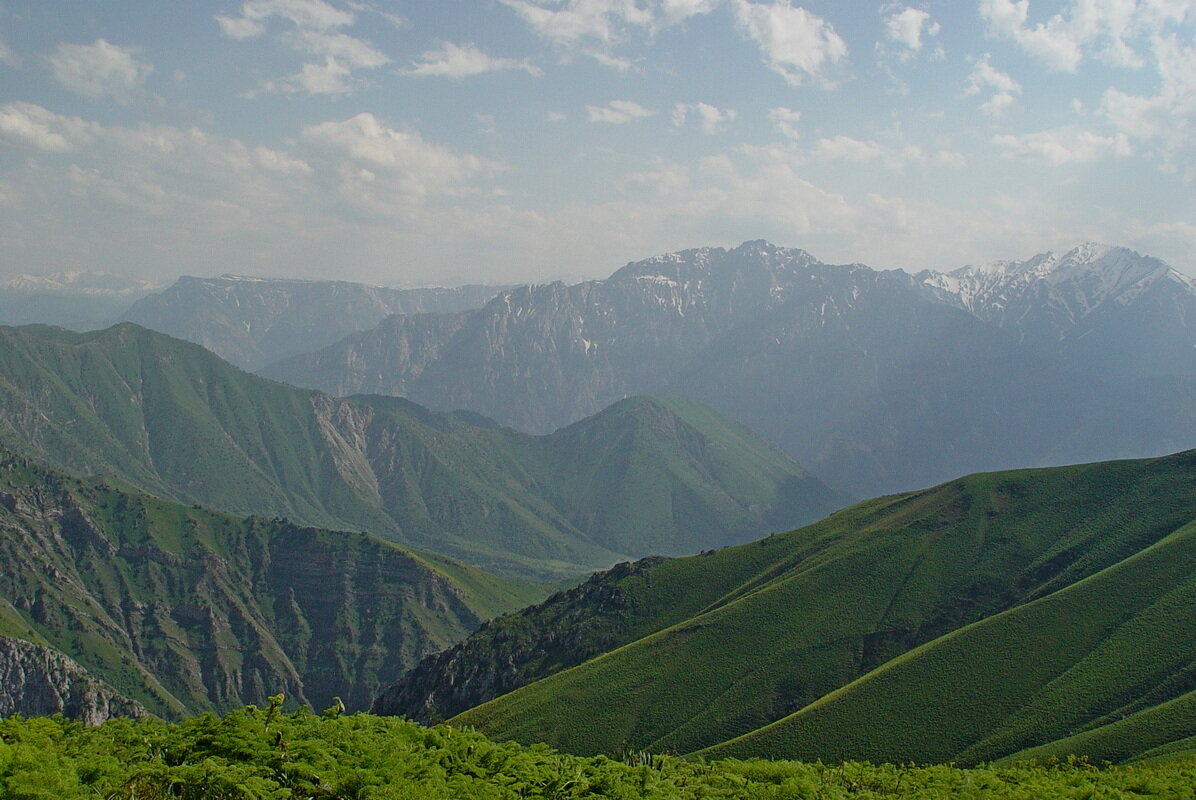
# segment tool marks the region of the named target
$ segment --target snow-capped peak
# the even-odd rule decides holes
[[[1087,308],[1092,308],[1107,300],[1122,298],[1123,293],[1138,290],[1172,274],[1182,278],[1164,262],[1125,248],[1089,242],[1062,253],[1047,252],[1023,261],[999,261],[981,265],[968,266],[949,273],[947,281],[939,280],[934,283],[947,291],[968,288],[971,294],[987,294],[998,288],[1004,293],[1015,287],[1025,288],[1042,280],[1052,287],[1074,285],[1070,291],[1078,294]]]
[[[1089,242],[1061,253],[1047,252],[1023,261],[1001,261],[969,266],[947,273],[922,273],[921,283],[939,299],[951,302],[1003,327],[1025,328],[1036,325],[1061,335],[1096,309],[1110,305],[1127,306],[1162,281],[1174,282],[1196,296],[1196,283],[1184,277],[1160,260],[1124,248]]]

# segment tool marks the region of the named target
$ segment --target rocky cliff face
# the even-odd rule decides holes
[[[1186,394],[1196,387],[1196,288],[1160,262],[1117,249],[1090,245],[1067,254],[940,275],[823,264],[806,252],[751,241],[735,249],[705,248],[665,255],[628,265],[604,281],[525,287],[504,292],[480,309],[447,316],[394,317],[316,353],[279,362],[261,373],[276,379],[339,393],[368,392],[403,395],[433,408],[468,408],[525,431],[551,431],[629,394],[647,392],[698,399],[763,434],[827,481],[860,497],[913,488],[974,471],[1162,453],[1182,448],[1196,431]],[[1109,422],[1128,415],[1136,421],[1108,437]]]
[[[501,287],[475,286],[444,288],[395,289],[341,281],[310,281],[254,278],[226,275],[219,278],[182,277],[170,288],[142,299],[126,311],[122,319],[199,344],[244,369],[256,369],[281,358],[318,349],[356,331],[372,328],[388,315],[459,311],[478,307],[495,295]]]
[[[0,453],[0,633],[26,634],[66,655],[34,670],[29,659],[13,661],[9,691],[14,710],[36,714],[61,702],[74,711],[101,714],[123,707],[117,692],[138,699],[156,714],[167,716],[260,703],[276,692],[323,709],[336,694],[351,708],[366,708],[377,690],[425,655],[456,641],[491,615],[522,605],[527,597],[499,580],[457,564],[423,556],[367,536],[295,526],[282,520],[242,519],[115,489],[103,483],[73,478]]]
[[[141,717],[148,714],[144,706],[121,695],[105,683],[94,678],[75,662],[58,651],[19,639],[0,636],[0,718],[20,713],[26,716],[62,714],[90,725],[97,725],[114,716]]]

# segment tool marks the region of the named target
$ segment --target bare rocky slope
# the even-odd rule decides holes
[[[7,717],[17,713],[27,716],[45,716],[60,714],[95,726],[112,717],[141,717],[147,714],[144,706],[121,695],[101,681],[95,679],[73,660],[52,648],[11,637],[0,636],[0,717]]]

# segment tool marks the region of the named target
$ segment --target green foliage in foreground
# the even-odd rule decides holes
[[[1080,761],[960,769],[949,766],[909,767],[852,763],[833,765],[759,761],[688,762],[672,757],[632,755],[620,761],[564,755],[545,747],[493,742],[474,732],[447,727],[425,728],[403,720],[365,715],[339,716],[332,708],[319,717],[305,710],[292,714],[277,713],[278,698],[266,709],[249,708],[220,717],[209,713],[174,725],[155,720],[114,719],[95,729],[58,718],[0,720],[0,798],[15,800],[90,798],[201,798],[207,799],[358,798],[362,800],[465,798],[732,798],[790,799],[981,798],[989,800],[1157,798],[1161,800],[1187,800],[1196,784],[1196,758],[1189,757],[1145,765],[1101,769]]]

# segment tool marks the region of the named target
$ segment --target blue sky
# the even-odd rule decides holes
[[[810,251],[824,260],[917,270],[1029,255],[1090,240],[1134,247],[1196,275],[1196,0],[923,0],[916,2],[746,0],[242,0],[193,3],[134,0],[0,0],[0,274],[96,269],[167,280],[184,273],[330,277],[400,284],[523,281],[604,276],[627,261],[670,250],[761,238]]]

